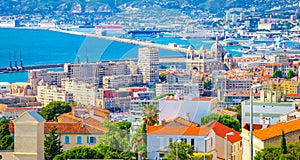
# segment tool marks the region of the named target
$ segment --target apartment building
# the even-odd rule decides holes
[[[68,92],[59,87],[55,86],[51,86],[43,84],[42,84],[37,87],[38,91],[37,92],[37,101],[43,104],[44,106],[51,102],[56,101],[58,101],[71,102],[75,101],[73,99],[73,93]]]
[[[156,84],[156,96],[162,95],[165,94],[169,94],[171,93],[180,95],[185,96],[189,96],[196,97],[200,96],[199,88],[199,84],[193,83],[175,84],[164,83],[160,84]]]
[[[117,75],[107,76],[103,76],[103,88],[114,88],[116,89],[124,87],[141,86],[143,85],[143,75],[141,74],[132,74],[128,75]]]
[[[138,59],[138,67],[140,71],[143,75],[143,82],[146,83],[150,82],[151,83],[155,83],[159,82],[159,52],[158,48],[150,47],[152,48],[139,48]]]

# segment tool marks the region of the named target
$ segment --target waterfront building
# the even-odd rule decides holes
[[[74,102],[73,97],[73,93],[70,93],[66,91],[59,87],[55,86],[50,86],[47,84],[40,83],[38,87],[38,89],[37,98],[38,102],[42,103],[44,106],[51,102],[55,101],[59,101],[68,102],[66,103]]]
[[[15,82],[17,83],[12,83],[10,87],[10,93],[11,95],[20,96],[34,96],[35,94],[31,84],[26,82]]]
[[[287,143],[292,143],[298,141],[300,136],[300,119],[297,119],[286,122],[280,122],[276,124],[271,125],[265,124],[260,124],[254,123],[253,126],[254,131],[253,132],[253,153],[255,157],[256,152],[261,150],[268,146],[280,146],[281,140],[282,131],[284,131],[285,136]],[[242,158],[245,159],[250,159],[250,153],[249,155],[250,147],[249,137],[250,126],[248,122],[247,124],[243,125],[241,136],[242,138],[243,149],[243,153]]]
[[[3,97],[5,94],[5,93],[9,93],[10,91],[10,83],[6,82],[0,82],[0,95],[1,93]]]
[[[68,77],[66,72],[48,72],[47,70],[43,69],[41,70],[29,70],[28,73],[28,82],[29,82],[32,89],[33,94],[36,95],[37,95],[37,90],[38,84],[42,79],[43,81],[43,82],[48,84],[50,85],[54,85],[60,87],[61,85],[61,80]]]
[[[217,37],[216,43],[213,44],[209,52],[203,46],[198,50],[194,50],[190,45],[187,52],[186,66],[186,70],[189,72],[193,71],[191,70],[196,70],[200,73],[212,73],[213,70],[222,70],[225,68],[224,65],[224,57],[226,52],[222,45],[219,42]]]
[[[138,59],[138,67],[140,71],[143,75],[143,83],[158,83],[159,81],[159,52],[158,48],[150,47],[152,48],[139,48]]]

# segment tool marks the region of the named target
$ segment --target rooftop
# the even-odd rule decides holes
[[[283,130],[285,134],[291,133],[300,130],[300,119],[296,119],[286,122],[280,122],[276,124],[272,125],[267,128],[263,129],[259,129],[255,130],[254,131],[253,135],[263,141],[280,136],[281,136]]]

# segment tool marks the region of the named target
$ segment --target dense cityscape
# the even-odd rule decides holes
[[[65,0],[53,1],[10,0],[1,2],[0,7],[0,60],[0,159],[9,160],[124,159],[217,160],[300,160],[300,2],[293,0],[260,1],[206,0],[200,2],[192,0],[167,1],[141,0],[116,0],[112,1],[80,0],[69,1]],[[16,37],[29,42],[20,43]],[[30,39],[38,41],[33,44]],[[35,38],[40,35],[42,39]]]

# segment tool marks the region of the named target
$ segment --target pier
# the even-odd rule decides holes
[[[51,29],[49,30],[59,32],[76,35],[89,37],[94,38],[96,38],[108,40],[120,42],[131,44],[133,44],[146,47],[155,47],[161,49],[173,51],[178,52],[187,53],[187,49],[185,48],[176,47],[167,45],[159,44],[145,41],[141,41],[126,39],[114,37],[103,36],[95,34],[79,32],[74,31],[70,31],[58,29]]]
[[[47,65],[34,65],[30,66],[14,67],[10,67],[0,68],[0,73],[18,72],[26,71],[36,69],[47,69],[56,68],[60,68],[64,66],[64,64],[49,64]]]

